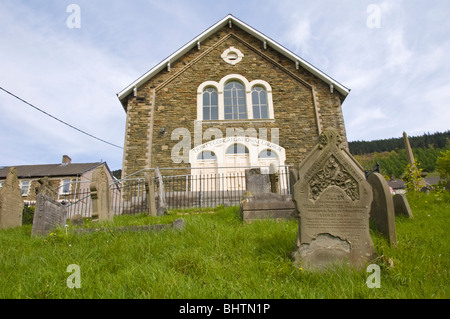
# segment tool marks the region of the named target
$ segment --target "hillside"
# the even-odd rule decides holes
[[[406,152],[404,146],[403,137],[370,141],[359,141],[349,142],[349,147],[350,151],[364,168],[369,169],[374,168],[377,162],[380,164],[381,174],[388,176],[401,177],[407,165]],[[437,159],[443,151],[450,149],[450,130],[442,133],[426,134],[419,136],[409,137],[411,147],[415,158],[425,173],[430,173],[435,171],[435,164]]]

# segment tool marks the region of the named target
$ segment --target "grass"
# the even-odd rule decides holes
[[[290,299],[295,298],[422,298],[445,299],[449,297],[450,239],[449,227],[450,209],[450,195],[441,193],[437,194],[411,196],[409,200],[415,219],[396,218],[398,245],[394,249],[378,232],[370,231],[379,257],[377,262],[381,269],[381,288],[367,288],[366,281],[369,274],[365,270],[341,269],[319,273],[313,273],[294,267],[290,255],[295,248],[298,224],[294,221],[264,220],[245,224],[240,218],[238,208],[231,207],[202,210],[173,211],[162,217],[153,217],[145,215],[115,217],[114,222],[97,224],[87,223],[86,227],[104,227],[169,223],[180,217],[186,220],[186,228],[181,231],[166,230],[158,233],[139,232],[116,233],[112,230],[83,235],[67,233],[63,228],[46,237],[30,237],[31,225],[0,231],[0,298],[40,299],[77,298],[184,298],[243,298],[247,299],[260,298]],[[80,266],[81,288],[69,289],[66,280],[72,274],[65,270],[72,264]]]

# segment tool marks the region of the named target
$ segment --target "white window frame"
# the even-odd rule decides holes
[[[21,191],[22,196],[28,196],[30,188],[31,182],[30,180],[22,180],[24,181],[20,181],[20,185]],[[26,181],[28,183],[26,187],[27,187],[25,193],[23,188]]]
[[[243,76],[238,74],[231,74],[222,78],[219,82],[213,81],[206,81],[199,85],[197,92],[197,120],[203,121],[203,93],[206,88],[211,87],[216,88],[218,95],[218,121],[224,121],[224,88],[225,84],[231,81],[237,81],[243,84],[245,88],[246,96],[247,119],[235,119],[237,120],[228,119],[225,121],[246,121],[254,119],[253,113],[252,94],[252,88],[256,86],[262,86],[266,91],[267,97],[268,115],[268,119],[255,119],[258,120],[270,120],[274,119],[274,115],[272,93],[272,89],[269,83],[263,80],[254,80],[250,82]]]
[[[60,194],[70,194],[71,182],[73,180],[69,179],[62,179],[61,181]],[[69,188],[68,192],[64,192],[64,188],[65,184],[64,181],[68,181],[69,187]]]

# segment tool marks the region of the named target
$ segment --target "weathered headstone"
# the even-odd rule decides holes
[[[272,193],[280,194],[279,193],[279,175],[277,167],[272,162],[270,165],[269,172],[270,188]]]
[[[271,192],[271,188],[276,188],[276,192],[278,189],[278,182],[274,186],[271,182],[270,176],[275,177],[275,171],[272,167],[268,174],[261,173],[261,169],[259,168],[245,169],[246,195],[241,202],[240,209],[240,213],[244,221],[259,219],[275,218],[273,219],[289,219],[297,217],[295,206],[290,195],[284,195]]]
[[[294,203],[292,199],[291,195],[286,195],[271,193],[263,193],[245,197],[240,206],[240,213],[244,221],[248,221],[258,219],[294,219],[298,217]]]
[[[393,197],[390,192],[389,186],[383,176],[378,173],[373,173],[368,177],[368,181],[372,188],[373,199],[370,212],[370,220],[373,226],[387,238],[392,245],[396,245],[397,241],[395,223],[395,217]]]
[[[74,226],[82,226],[84,225],[84,221],[82,215],[80,214],[75,214],[70,218],[69,223]]]
[[[58,195],[58,192],[53,188],[49,182],[49,181],[48,177],[45,177],[38,180],[38,184],[36,188],[36,194],[42,194],[47,196],[53,199],[57,199]]]
[[[157,212],[155,198],[154,184],[153,179],[150,173],[148,171],[144,176],[145,182],[147,201],[147,206],[148,214],[151,216],[157,216]]]
[[[158,182],[158,195],[157,208],[156,206],[158,216],[162,216],[162,215],[166,214],[167,209],[166,204],[165,194],[163,178],[161,173],[159,167],[155,167],[155,174],[157,178]]]
[[[269,177],[269,174],[262,174],[260,168],[254,168],[245,170],[245,175],[246,191],[252,195],[258,194],[269,193],[271,192],[271,185]]]
[[[105,169],[103,165],[96,168],[93,173],[92,179],[90,184],[90,188],[92,203],[92,219],[101,221],[108,220],[112,220],[113,218],[110,201],[110,190],[109,183]]]
[[[32,236],[41,235],[46,236],[53,230],[59,226],[64,226],[66,219],[66,211],[64,205],[53,199],[47,196],[42,194],[38,194],[36,198],[36,204],[33,221],[32,232]]]
[[[319,142],[300,165],[298,173],[299,179],[294,186],[294,199],[300,214],[299,229],[297,240],[298,249],[294,253],[295,264],[309,269],[322,269],[337,264],[346,264],[360,268],[375,257],[375,252],[369,231],[369,213],[372,200],[372,189],[366,180],[363,169],[352,156],[345,147],[338,132],[332,129],[326,129],[319,137]]]
[[[396,217],[397,216],[408,216],[409,218],[413,218],[413,214],[410,207],[409,203],[405,195],[403,194],[395,194],[393,198],[394,209]]]
[[[295,183],[299,180],[298,171],[298,169],[293,167],[289,169],[289,180],[290,194],[294,194],[294,187]]]
[[[0,190],[0,229],[6,229],[11,228],[18,227],[22,226],[22,214],[24,206],[24,203],[19,185],[19,181],[17,175],[17,171],[15,167],[11,167],[8,174],[5,182]]]

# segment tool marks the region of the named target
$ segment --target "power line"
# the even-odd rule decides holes
[[[28,102],[14,94],[5,89],[1,87],[0,88],[0,89],[24,103],[39,111],[52,118],[67,126],[80,132],[88,136],[115,147],[122,149],[124,148],[99,138],[76,127],[66,122],[61,120],[54,116],[48,113]]]

